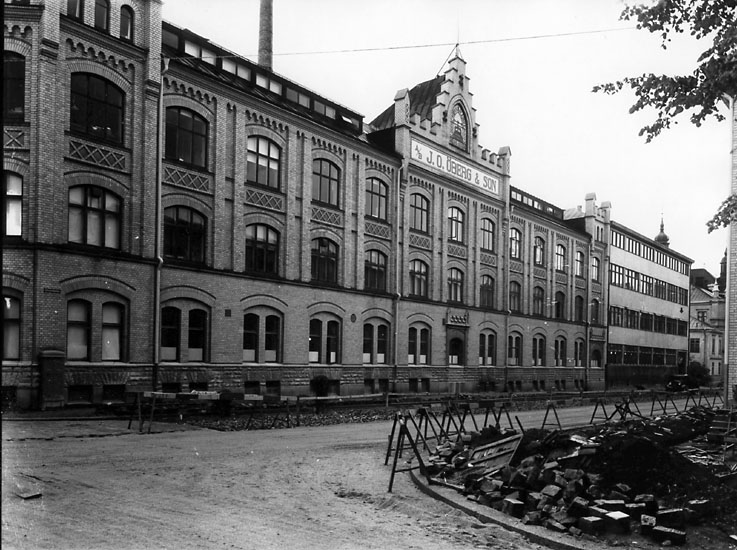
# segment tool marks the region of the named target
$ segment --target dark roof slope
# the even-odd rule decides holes
[[[440,75],[432,79],[416,85],[409,91],[410,109],[410,116],[415,115],[419,115],[421,120],[430,119],[432,109],[435,105],[441,89],[441,85],[444,80],[444,76]],[[394,125],[394,104],[393,104],[374,119],[371,124],[375,129],[384,129]]]

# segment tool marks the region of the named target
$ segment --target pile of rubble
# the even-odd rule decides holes
[[[705,435],[714,414],[710,409],[696,407],[684,413],[647,419],[642,418],[566,433],[558,431],[529,430],[523,434],[486,427],[480,432],[462,434],[455,442],[447,441],[437,447],[430,457],[428,470],[434,482],[454,487],[471,499],[518,518],[525,524],[542,525],[554,531],[580,536],[599,537],[606,534],[623,535],[637,533],[659,543],[679,545],[685,543],[688,527],[705,521],[722,522],[727,526],[737,518],[737,490],[724,483],[718,468],[729,471],[729,465],[719,460],[706,469],[703,463],[695,463],[672,447]]]

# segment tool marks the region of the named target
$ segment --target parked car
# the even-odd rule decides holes
[[[680,392],[689,390],[688,380],[688,376],[684,374],[682,375],[671,375],[665,385],[666,391],[673,392]]]

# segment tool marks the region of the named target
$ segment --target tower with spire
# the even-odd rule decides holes
[[[661,245],[665,247],[669,247],[669,239],[668,235],[664,231],[664,223],[663,218],[661,215],[660,231],[654,239],[654,241]]]

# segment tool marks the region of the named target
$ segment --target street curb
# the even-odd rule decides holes
[[[433,489],[421,478],[416,475],[414,470],[409,470],[410,477],[415,485],[421,492],[485,523],[492,523],[522,535],[536,543],[557,550],[594,550],[601,548],[601,544],[597,544],[575,539],[570,535],[558,535],[542,527],[525,525],[517,519],[485,506],[483,512],[472,508],[470,503],[462,504],[457,500],[443,495]],[[481,507],[476,504],[475,508]]]

